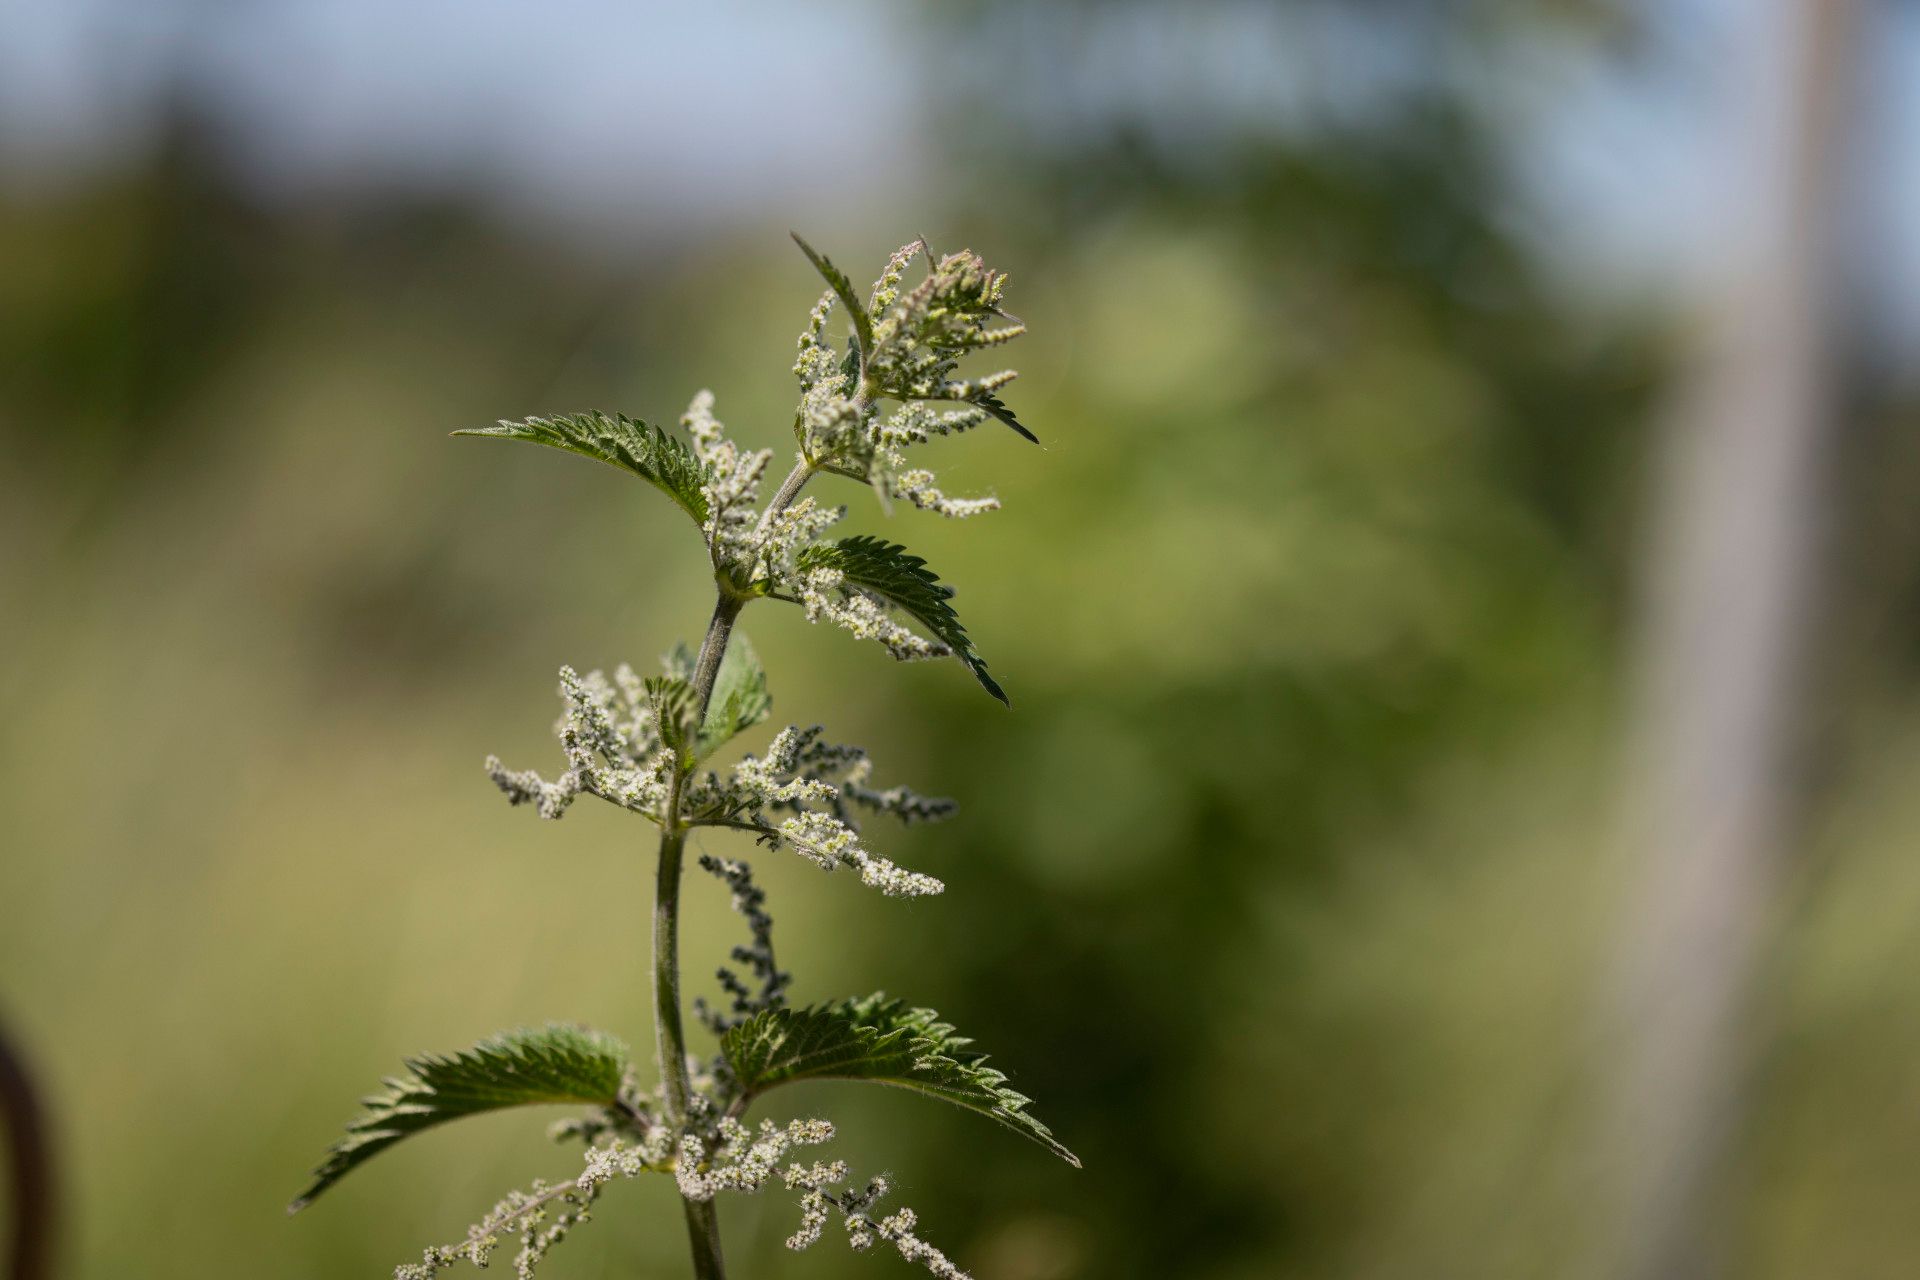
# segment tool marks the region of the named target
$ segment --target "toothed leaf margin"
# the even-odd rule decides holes
[[[453,435],[528,441],[592,458],[640,477],[666,494],[697,523],[704,526],[708,516],[708,502],[703,490],[709,476],[689,445],[658,427],[621,415],[590,411],[585,413],[500,422],[492,427],[458,430]]]
[[[1026,1110],[1030,1100],[1006,1086],[1006,1075],[987,1065],[987,1056],[970,1050],[971,1040],[959,1035],[934,1012],[880,994],[798,1009],[764,1009],[723,1036],[722,1051],[741,1088],[750,1096],[780,1084],[807,1079],[861,1080],[905,1088],[941,1099],[990,1118],[1079,1167],[1080,1161]]]
[[[873,343],[873,331],[871,318],[855,290],[850,278],[824,255],[820,254],[798,234],[789,232],[793,239],[821,276],[832,289],[848,313],[859,339],[861,350],[871,350]]]
[[[975,650],[963,624],[949,602],[955,592],[927,568],[924,558],[908,553],[903,546],[865,535],[855,536],[805,547],[796,560],[801,571],[822,567],[840,570],[846,584],[869,592],[917,620],[964,663],[987,692],[1009,706],[1009,696],[987,672],[987,665]]]
[[[366,1160],[407,1137],[451,1120],[515,1106],[572,1103],[609,1107],[615,1105],[629,1065],[629,1051],[621,1041],[606,1034],[574,1026],[552,1025],[538,1030],[519,1029],[490,1036],[469,1049],[450,1055],[429,1055],[406,1060],[407,1075],[387,1079],[385,1091],[362,1099],[366,1112],[354,1119],[313,1172],[311,1183],[288,1207],[296,1212]]]

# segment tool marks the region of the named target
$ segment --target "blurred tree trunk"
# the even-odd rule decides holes
[[[1814,640],[1813,566],[1824,520],[1826,456],[1838,402],[1833,354],[1835,223],[1850,85],[1851,0],[1770,0],[1736,9],[1751,27],[1735,57],[1738,163],[1713,244],[1720,268],[1656,475],[1624,813],[1632,880],[1619,960],[1607,1137],[1619,1215],[1608,1243],[1608,1272],[1632,1280],[1699,1280],[1722,1272],[1724,1192],[1755,1040],[1750,998],[1772,934],[1781,869],[1801,822],[1794,766],[1805,660]]]

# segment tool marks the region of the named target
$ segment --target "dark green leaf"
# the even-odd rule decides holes
[[[848,312],[860,341],[862,350],[872,350],[872,323],[849,278],[827,258],[816,251],[795,232],[789,233],[818,272],[833,290]]]
[[[553,417],[531,417],[519,422],[503,421],[493,427],[455,431],[455,435],[528,441],[593,458],[641,477],[665,493],[699,524],[705,525],[709,508],[702,489],[707,477],[704,467],[686,443],[655,426],[622,415],[593,412]]]
[[[408,1075],[387,1080],[387,1091],[362,1099],[367,1111],[349,1124],[346,1136],[331,1147],[325,1160],[313,1171],[311,1184],[289,1207],[290,1212],[301,1209],[352,1169],[404,1138],[452,1119],[520,1105],[570,1103],[615,1106],[628,1065],[628,1049],[615,1038],[581,1028],[556,1025],[540,1030],[519,1030],[490,1037],[468,1050],[449,1056],[428,1056],[407,1060]]]
[[[877,995],[806,1008],[763,1010],[722,1037],[722,1052],[743,1089],[751,1096],[781,1083],[811,1079],[863,1080],[915,1090],[982,1114],[1036,1142],[1077,1167],[1081,1162],[1026,1110],[1030,1100],[1007,1087],[1004,1074],[988,1066],[986,1055],[969,1050],[970,1040],[960,1036],[935,1013]]]
[[[708,715],[699,735],[699,754],[704,758],[739,733],[765,719],[770,712],[772,701],[768,691],[765,673],[752,646],[744,635],[736,632],[722,660],[709,706]]]
[[[925,567],[925,559],[907,553],[903,547],[864,534],[806,548],[797,559],[801,570],[827,566],[842,571],[846,584],[868,591],[917,620],[959,657],[989,694],[1010,705],[1004,690],[988,675],[984,660],[974,651],[965,629],[949,602],[954,592]]]
[[[1017,420],[1012,410],[994,395],[985,394],[975,398],[972,403],[1011,428],[1031,442],[1038,443],[1037,436]]]

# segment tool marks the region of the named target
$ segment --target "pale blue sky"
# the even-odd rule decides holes
[[[473,190],[511,215],[591,233],[691,235],[736,221],[825,221],[879,200],[922,162],[932,140],[924,91],[931,60],[954,57],[906,7],[877,0],[720,0],[653,6],[611,0],[0,0],[0,197],[82,179],[140,150],[164,92],[185,92],[217,121],[242,177],[269,198],[365,186]],[[1010,28],[990,59],[938,71],[942,84],[1026,84],[1024,129],[1041,140],[1122,115],[1173,136],[1318,127],[1440,73],[1468,85],[1509,128],[1516,185],[1512,216],[1572,284],[1593,297],[1629,299],[1687,277],[1738,211],[1725,209],[1728,157],[1738,154],[1740,121],[1715,114],[1729,52],[1763,0],[1634,0],[1654,36],[1640,52],[1601,63],[1569,43],[1529,38],[1474,61],[1439,43],[1435,21],[1384,16],[1382,5],[1190,3],[1105,7],[1097,24],[1035,10]],[[1920,335],[1920,3],[1884,0],[1871,15],[1862,68],[1860,170],[1869,176],[1861,223],[1875,304],[1909,342]]]

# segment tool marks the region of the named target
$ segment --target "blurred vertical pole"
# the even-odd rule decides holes
[[[8,1039],[4,1026],[0,1024],[0,1137],[6,1145],[13,1219],[6,1280],[44,1280],[51,1275],[51,1259],[55,1222],[54,1188],[51,1151],[41,1099],[21,1054]]]
[[[1729,179],[1710,251],[1720,257],[1656,476],[1623,815],[1632,880],[1619,957],[1609,1142],[1618,1216],[1607,1244],[1608,1271],[1627,1280],[1699,1280],[1722,1273],[1727,1175],[1740,1126],[1754,1040],[1751,999],[1777,914],[1776,887],[1800,819],[1794,764],[1802,669],[1813,635],[1812,567],[1825,516],[1824,462],[1835,419],[1833,258],[1848,99],[1853,0],[1748,0],[1730,8],[1748,27],[1730,49],[1737,133],[1711,164],[1747,148]]]

